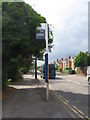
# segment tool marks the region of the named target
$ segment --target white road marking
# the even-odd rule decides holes
[[[71,80],[67,80],[67,81],[77,84],[81,85],[86,86],[88,87],[88,83],[86,84],[84,84],[77,82]]]

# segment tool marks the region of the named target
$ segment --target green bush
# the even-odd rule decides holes
[[[68,74],[68,70],[65,68],[63,68],[63,72],[64,74]]]
[[[7,85],[10,85],[12,80],[10,79],[7,80]]]
[[[10,80],[15,81],[19,80],[19,74],[17,61],[13,60],[12,59],[8,67],[7,68],[7,79],[12,79]]]
[[[72,74],[72,69],[69,69],[69,74]]]
[[[70,69],[69,72],[69,74],[75,74],[75,70]]]
[[[28,67],[21,67],[19,70],[20,72],[25,74],[28,73],[29,69]]]
[[[63,73],[66,74],[75,74],[75,70],[72,70],[72,68],[63,68]]]
[[[23,73],[24,69],[24,67],[21,67],[19,70],[19,72]]]
[[[3,63],[2,68],[2,85],[3,87],[6,86],[7,82],[7,70],[5,65]]]
[[[62,68],[59,68],[59,66],[57,71],[59,72],[62,72]]]
[[[60,68],[58,66],[57,71],[58,72],[60,72]]]

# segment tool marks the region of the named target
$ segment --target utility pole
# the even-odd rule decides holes
[[[35,79],[37,79],[37,55],[35,55]]]
[[[45,79],[46,83],[46,99],[48,102],[49,98],[49,83],[48,78],[49,74],[48,61],[48,25],[46,21],[45,30],[45,34],[46,46],[46,50],[45,59],[46,73]]]

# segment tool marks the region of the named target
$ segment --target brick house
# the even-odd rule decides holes
[[[67,58],[63,59],[63,58],[59,60],[57,58],[57,61],[54,61],[54,64],[58,66],[58,67],[63,69],[64,68],[70,68],[74,69],[74,63],[75,57],[70,57],[70,56]]]

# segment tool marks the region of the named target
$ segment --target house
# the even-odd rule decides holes
[[[72,68],[73,71],[74,67],[74,63],[75,57],[70,57],[70,56],[67,58],[63,58],[59,60],[57,59],[58,60],[53,62],[53,63],[58,66],[58,67],[62,69],[65,68]]]

